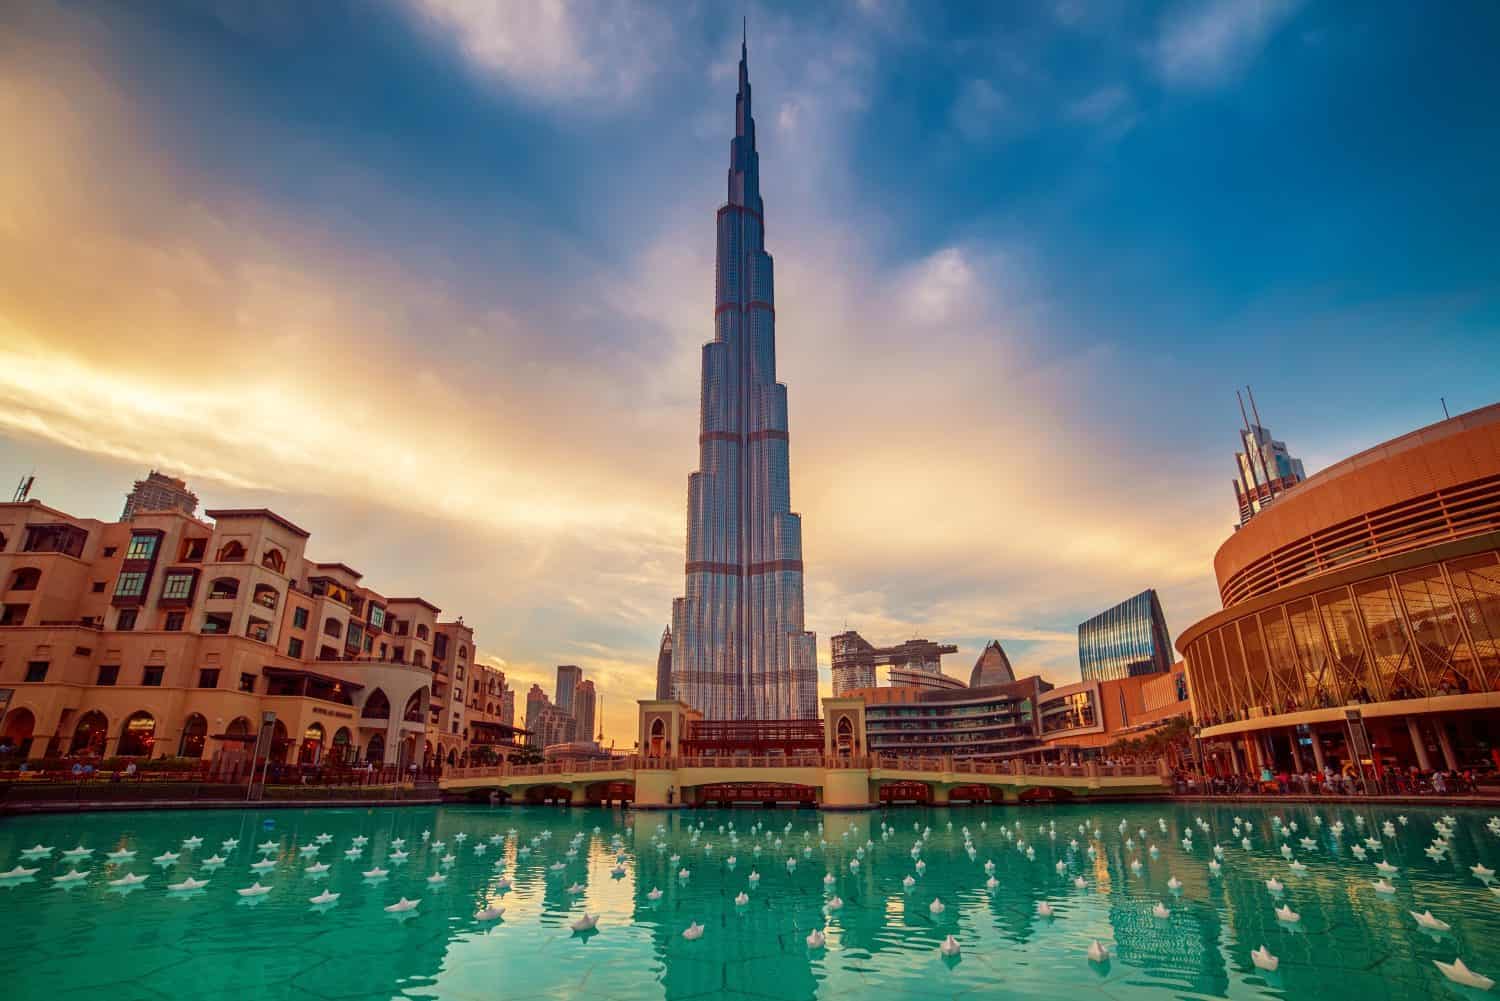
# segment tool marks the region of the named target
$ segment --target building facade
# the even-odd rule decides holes
[[[1164,672],[1170,669],[1172,663],[1171,644],[1160,602],[1154,589],[1149,589],[1084,622],[1078,626],[1080,669],[1083,680],[1099,681]]]
[[[877,667],[890,668],[891,684],[922,683],[925,679],[932,678],[931,687],[952,687],[943,683],[941,659],[944,654],[956,652],[957,646],[916,639],[886,647],[875,647],[855,631],[849,630],[831,638],[833,692],[836,697],[853,690],[871,688],[877,686]]]
[[[741,47],[735,135],[731,143],[727,201],[719,210],[713,340],[703,347],[698,471],[689,476],[685,594],[673,602],[673,696],[703,712],[708,719],[802,719],[818,717],[815,635],[805,630],[801,523],[790,504],[789,441],[786,387],[777,381],[773,263],[765,248],[765,225],[746,51]]]
[[[5,701],[0,741],[33,757],[71,754],[181,756],[212,760],[246,754],[267,713],[274,714],[271,759],[288,764],[367,761],[407,766],[466,749],[469,737],[455,680],[472,660],[473,632],[461,623],[438,623],[439,608],[422,598],[388,598],[365,584],[360,573],[343,563],[316,562],[305,553],[310,533],[266,508],[207,511],[211,524],[179,510],[137,512],[128,523],[79,518],[31,501],[0,507],[0,701]],[[448,658],[435,656],[435,645],[447,642]]]
[[[971,671],[969,687],[976,688],[1009,683],[1016,680],[1015,671],[997,638],[988,643],[975,663]]]
[[[1489,767],[1500,740],[1500,405],[1493,405],[1412,432],[1331,466],[1284,493],[1223,543],[1213,560],[1224,608],[1186,630],[1176,644],[1185,657],[1194,716],[1215,767],[1253,773],[1263,766],[1304,770],[1333,764],[1354,766]]]
[[[151,470],[145,479],[135,481],[133,488],[126,498],[120,521],[127,522],[137,513],[156,511],[180,511],[189,515],[195,515],[199,501],[198,496],[188,489],[186,483],[181,479],[168,476],[156,470]]]
[[[942,690],[906,687],[875,687],[847,692],[844,698],[863,701],[868,748],[871,753],[905,756],[950,755],[957,758],[998,759],[1020,756],[1037,749],[1041,742],[1039,706],[1042,696],[1054,687],[1037,676],[979,689]]]
[[[1191,710],[1183,665],[1179,662],[1167,672],[1100,681],[1088,680],[1052,689],[1041,696],[1039,707],[1039,724],[1045,758],[1084,760],[1099,756],[1115,741],[1146,735],[1174,719],[1188,716]]]
[[[558,665],[556,669],[556,678],[554,704],[565,713],[573,713],[573,698],[575,689],[583,679],[583,671],[578,665]]]
[[[1291,455],[1285,443],[1273,439],[1269,431],[1261,425],[1257,422],[1247,422],[1240,432],[1241,451],[1236,452],[1237,477],[1233,482],[1239,514],[1239,523],[1242,527],[1258,512],[1271,504],[1276,497],[1306,478],[1303,463]]]
[[[672,698],[672,652],[673,646],[670,626],[664,630],[659,647],[656,678],[656,700],[666,700]]]
[[[594,741],[596,737],[596,719],[597,695],[593,680],[582,680],[575,687],[573,701],[573,714],[575,721],[575,740],[583,742]]]

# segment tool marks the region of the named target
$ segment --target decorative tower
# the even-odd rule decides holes
[[[764,224],[746,48],[742,43],[734,138],[731,143],[727,201],[717,213],[717,266],[713,340],[703,347],[700,428],[700,469],[689,478],[685,596],[673,601],[672,695],[701,711],[707,719],[772,719],[815,718],[818,714],[815,636],[804,630],[803,573],[800,518],[790,508],[786,387],[776,381],[773,261],[764,248]]]

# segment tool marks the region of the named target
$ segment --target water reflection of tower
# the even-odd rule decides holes
[[[717,833],[718,825],[732,819],[744,832],[758,819],[777,829],[794,815],[743,810],[730,814],[716,811],[638,819],[634,843],[637,865],[632,926],[649,932],[665,998],[712,997],[731,989],[742,989],[767,976],[768,960],[774,961],[775,997],[815,997],[818,990],[811,957],[803,941],[823,900],[805,887],[814,877],[808,868],[798,874],[796,890],[788,890],[784,859],[789,850],[778,854],[768,848],[758,859],[751,853],[751,841],[742,833],[739,845],[731,847],[725,836]],[[747,885],[752,868],[762,873],[762,881],[743,910],[737,909],[732,898]],[[692,920],[707,927],[703,940],[688,943],[681,934]],[[690,828],[700,819],[707,826],[697,845],[691,844]],[[659,823],[667,846],[659,852],[652,841]],[[684,864],[694,873],[685,886],[678,880],[677,871]],[[728,854],[739,854],[734,871],[722,871]],[[653,885],[665,891],[660,902],[647,899]],[[700,850],[709,839],[715,844],[714,854],[707,858]],[[805,814],[795,814],[798,827],[809,822]],[[669,858],[679,852],[683,860],[673,865]]]
[[[1178,979],[1182,990],[1221,996],[1228,990],[1229,978],[1221,946],[1223,931],[1217,908],[1202,899],[1213,892],[1202,872],[1203,863],[1173,868],[1185,883],[1183,895],[1169,895],[1162,889],[1163,898],[1173,912],[1170,920],[1158,919],[1151,913],[1155,900],[1137,891],[1142,877],[1128,878],[1126,871],[1130,859],[1146,856],[1146,845],[1138,845],[1131,852],[1121,854],[1119,845],[1109,839],[1112,864],[1111,870],[1110,915],[1119,960],[1163,979]],[[1169,868],[1168,856],[1177,854],[1166,849],[1155,865],[1159,869]],[[1160,835],[1164,841],[1174,836],[1170,833]]]

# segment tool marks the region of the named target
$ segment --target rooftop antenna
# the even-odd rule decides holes
[[[1451,419],[1446,403],[1445,397],[1440,397],[1440,402],[1441,402],[1445,417],[1445,419]]]
[[[1256,426],[1261,428],[1261,421],[1258,414],[1258,410],[1253,395],[1253,390],[1247,383],[1246,388],[1246,392],[1251,404],[1252,415],[1255,417]],[[1266,474],[1268,486],[1273,499],[1276,493],[1276,487],[1275,483],[1270,476],[1265,464],[1264,453],[1261,452],[1263,472]]]
[[[23,503],[28,501],[30,492],[35,478],[34,473],[30,473],[23,476],[20,480],[13,494],[12,503]]]

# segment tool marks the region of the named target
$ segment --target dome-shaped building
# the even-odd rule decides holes
[[[975,663],[971,673],[969,687],[974,688],[1010,683],[1016,680],[1013,668],[998,640],[991,640]]]

